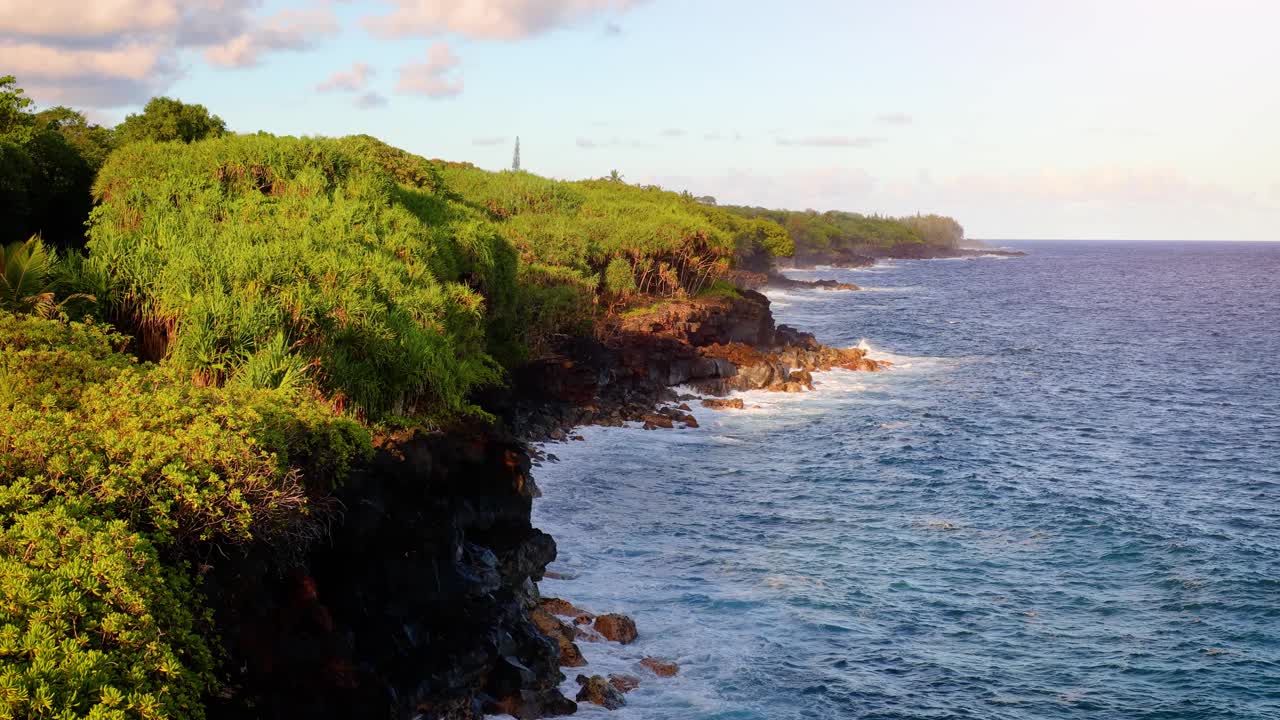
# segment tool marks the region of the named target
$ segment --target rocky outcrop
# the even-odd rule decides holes
[[[603,676],[597,675],[592,676],[578,675],[576,681],[581,687],[575,698],[581,702],[589,702],[613,710],[623,707],[626,703],[621,691]]]
[[[887,366],[886,362],[871,360],[860,348],[840,349],[802,342],[785,346],[780,349],[766,351],[736,343],[709,346],[699,349],[705,356],[727,360],[735,366],[737,372],[727,377],[718,377],[694,381],[689,384],[704,394],[722,396],[732,392],[758,389],[788,392],[801,392],[813,389],[812,373],[840,368],[850,370],[875,371]]]
[[[456,434],[409,434],[383,442],[372,462],[352,473],[335,495],[344,508],[328,539],[298,557],[282,557],[272,548],[254,548],[242,557],[210,559],[204,587],[227,653],[228,692],[210,702],[208,717],[257,719],[374,717],[467,720],[502,711],[524,719],[573,713],[576,704],[560,694],[562,647],[533,621],[537,581],[557,553],[553,539],[530,525],[530,508],[537,489],[529,475],[529,460],[519,444],[482,429]]]
[[[621,693],[628,693],[640,686],[640,678],[633,675],[625,674],[611,674],[607,677],[610,684]]]
[[[746,289],[737,298],[673,301],[643,313],[630,314],[600,333],[601,338],[565,340],[556,355],[530,364],[515,375],[516,392],[505,399],[506,405],[486,404],[531,439],[566,439],[573,426],[590,424],[613,425],[636,422],[649,429],[698,426],[696,419],[672,408],[656,409],[677,398],[669,387],[686,384],[704,394],[721,396],[734,391],[756,389],[801,392],[813,389],[812,372],[837,368],[871,370],[883,367],[858,351],[823,347],[812,335],[775,324],[766,296]]]
[[[733,409],[740,410],[745,408],[745,402],[740,398],[726,399],[708,398],[701,401],[703,406],[712,409]]]
[[[862,289],[857,285],[829,279],[809,280],[801,280],[790,278],[781,274],[776,273],[767,276],[765,286],[786,289],[815,289],[837,291],[855,291]]]
[[[535,607],[530,613],[530,618],[536,627],[546,636],[556,641],[559,651],[559,666],[572,668],[586,665],[587,663],[578,647],[574,642],[576,636],[575,627],[559,619],[542,607]]]
[[[607,640],[624,644],[629,644],[635,641],[638,636],[636,624],[630,617],[621,614],[611,613],[594,618],[593,627],[601,636]]]
[[[651,657],[645,657],[640,662],[641,665],[652,672],[659,677],[673,677],[679,673],[679,666],[674,662]]]

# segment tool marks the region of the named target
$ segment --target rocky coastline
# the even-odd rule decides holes
[[[280,558],[264,547],[206,563],[204,587],[226,655],[228,689],[208,702],[210,719],[371,717],[471,720],[495,713],[533,719],[574,713],[579,701],[619,708],[632,688],[679,673],[679,667],[661,658],[647,658],[629,675],[579,675],[575,700],[561,694],[565,670],[585,667],[578,642],[631,642],[642,629],[623,614],[586,612],[563,600],[541,597],[537,585],[556,556],[555,539],[531,526],[532,501],[540,494],[531,472],[541,455],[532,442],[571,440],[576,426],[636,424],[650,430],[698,427],[692,404],[700,399],[674,389],[681,385],[709,397],[697,407],[742,408],[742,400],[723,397],[740,390],[811,391],[814,372],[836,368],[874,372],[884,366],[860,350],[825,347],[809,334],[775,323],[766,296],[745,288],[736,297],[680,301],[621,318],[592,337],[563,338],[554,353],[515,371],[509,387],[479,399],[499,422],[439,432],[406,431],[381,438],[375,457],[345,480],[329,498],[337,509],[327,537],[300,557]]]

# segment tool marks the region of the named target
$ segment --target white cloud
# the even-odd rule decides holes
[[[622,147],[636,149],[650,149],[654,147],[652,143],[641,140],[615,137],[599,140],[580,136],[575,139],[576,146],[583,149],[593,149],[609,147]]]
[[[18,76],[19,83],[41,104],[56,102],[93,107],[116,107],[135,104],[163,90],[180,75],[179,51],[187,48],[203,50],[207,62],[228,67],[243,67],[257,63],[265,52],[310,48],[316,37],[334,32],[338,26],[326,0],[317,0],[319,9],[283,11],[264,18],[256,14],[263,0],[14,0],[0,0],[0,67]]]
[[[385,106],[388,101],[384,96],[375,92],[367,92],[359,95],[354,102],[355,106],[362,109],[372,109]]]
[[[178,4],[173,0],[95,0],[91,2],[48,0],[5,0],[0,6],[0,28],[4,34],[28,37],[91,38],[108,35],[154,31],[164,31],[176,26],[180,19]]]
[[[386,0],[394,9],[388,14],[366,18],[366,26],[376,34],[391,37],[413,35],[432,36],[450,33],[477,39],[512,40],[539,34],[576,23],[590,17],[606,13],[621,13],[641,4],[646,0]]]
[[[22,78],[33,78],[46,81],[79,77],[101,75],[129,80],[144,80],[158,68],[163,50],[155,45],[136,45],[106,49],[59,48],[32,43],[0,43],[0,67]]]
[[[375,74],[375,70],[369,65],[365,63],[357,62],[348,70],[336,72],[316,87],[319,92],[343,91],[348,92],[357,92],[365,89],[368,85],[370,78]]]
[[[312,47],[315,37],[337,33],[338,27],[336,19],[330,10],[303,11],[286,10],[264,19],[260,24],[236,35],[224,43],[209,47],[204,54],[209,63],[226,67],[245,67],[258,64],[262,54],[272,51],[287,50],[302,50]]]
[[[877,119],[880,123],[895,126],[904,126],[911,125],[914,121],[911,115],[900,112],[892,112],[880,115]]]
[[[460,61],[446,43],[436,43],[428,49],[426,62],[403,64],[399,70],[399,78],[396,88],[397,92],[405,94],[417,94],[435,98],[446,98],[458,96],[463,90],[462,78],[450,79],[446,76],[459,65]]]
[[[885,138],[865,136],[806,136],[794,138],[781,137],[777,138],[777,144],[782,146],[805,147],[832,148],[844,147],[851,148],[866,148],[885,142]]]

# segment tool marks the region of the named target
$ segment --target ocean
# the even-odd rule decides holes
[[[590,666],[566,671],[570,697],[578,674],[636,673],[644,682],[615,713],[583,704],[578,715],[620,720],[849,718],[1118,719],[1280,719],[1280,243],[1029,242],[1012,244],[1028,257],[886,262],[860,271],[821,268],[792,275],[855,282],[864,292],[797,290],[769,293],[778,321],[812,332],[827,345],[863,345],[895,365],[883,373],[821,373],[816,391],[800,395],[749,392],[743,412],[695,408],[699,430],[582,429],[586,441],[546,446],[560,458],[535,472],[545,496],[535,502],[534,522],[557,539],[560,554],[541,590],[597,612],[623,612],[636,618],[641,638],[633,645],[579,643]],[[648,677],[635,664],[645,655],[674,659],[682,670],[673,680]]]

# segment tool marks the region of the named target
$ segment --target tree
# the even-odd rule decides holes
[[[33,102],[30,98],[25,96],[24,90],[16,86],[16,78],[12,75],[0,76],[0,133],[6,133],[10,132],[20,125],[28,124],[30,116],[27,109]]]
[[[143,141],[179,141],[188,143],[208,138],[217,138],[227,133],[226,124],[220,117],[211,114],[203,105],[186,103],[167,97],[156,97],[149,100],[141,114],[130,114],[116,129],[116,139],[121,144]]]
[[[78,153],[95,173],[99,169],[114,146],[112,131],[97,124],[90,124],[83,113],[65,106],[56,106],[35,114],[34,118],[36,126],[42,129],[54,130],[61,134]]]
[[[90,129],[83,117],[68,108],[54,109],[44,122],[29,110],[33,103],[17,85],[14,76],[0,77],[0,217],[6,221],[0,227],[0,245],[21,240],[38,233],[58,245],[77,246],[83,243],[84,223],[91,206],[90,188],[93,180],[94,168],[74,143],[59,129],[77,117],[86,132]],[[105,138],[104,131],[98,127],[100,137]],[[99,154],[103,158],[107,151],[104,147]]]
[[[623,176],[618,170],[614,169],[615,170],[611,170],[610,174],[607,179],[612,182],[616,182],[619,183],[623,182]]]

